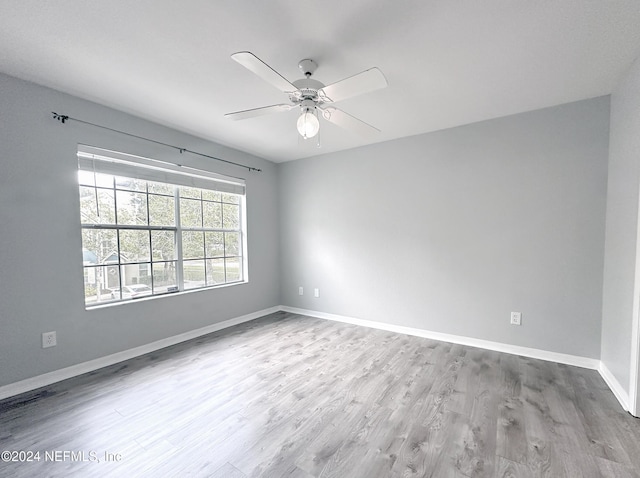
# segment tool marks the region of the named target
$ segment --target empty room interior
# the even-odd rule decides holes
[[[640,3],[636,0],[497,1],[244,1],[0,1],[0,476],[5,477],[428,477],[640,477]]]

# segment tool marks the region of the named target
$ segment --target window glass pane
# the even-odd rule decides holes
[[[239,196],[237,195],[226,193],[222,193],[222,201],[226,203],[239,204]]]
[[[176,272],[176,261],[171,262],[155,262],[152,264],[153,278],[153,293],[163,293],[177,291]]]
[[[98,214],[96,223],[105,224],[116,224],[115,205],[115,198],[113,190],[105,189],[101,189],[97,188],[98,202],[98,208],[97,212]]]
[[[97,265],[118,262],[118,256],[117,233],[115,230],[103,229],[82,229],[83,257],[85,265],[93,264]]]
[[[80,207],[81,223],[86,224],[93,224],[97,223],[97,211],[98,211],[96,199],[96,189],[92,187],[79,186],[80,200]]]
[[[184,231],[182,234],[182,241],[183,257],[187,259],[205,258],[204,249],[204,233],[200,231]]]
[[[210,258],[217,257],[224,257],[224,233],[220,232],[205,232],[206,252],[206,257]]]
[[[230,204],[223,204],[223,229],[239,229],[239,222],[240,224],[239,215],[239,206]]]
[[[117,189],[122,189],[134,191],[146,192],[146,181],[138,179],[121,177],[115,177],[115,183]]]
[[[152,261],[169,261],[176,258],[175,249],[175,231],[151,231]]]
[[[220,202],[221,200],[221,193],[216,191],[209,190],[203,189],[202,192],[202,199],[212,201],[216,201]]]
[[[114,177],[111,175],[99,173],[95,173],[95,182],[97,187],[111,188],[112,190],[114,187]]]
[[[242,272],[241,266],[239,258],[226,258],[225,262],[226,282],[232,282],[241,280]]]
[[[120,246],[121,253],[120,258],[120,263],[141,262],[145,262],[150,260],[150,245],[149,230],[119,230]],[[136,273],[136,277],[138,277],[139,273]]]
[[[141,284],[145,284],[151,286],[152,281],[151,278],[151,263],[142,263],[138,264],[138,268],[137,272],[138,274],[137,283]]]
[[[224,232],[225,238],[225,256],[239,256],[241,251],[240,242],[240,234],[235,232]]]
[[[117,220],[118,224],[131,225],[148,225],[147,214],[147,194],[124,191],[116,191],[117,213]]]
[[[181,198],[188,198],[201,199],[201,190],[197,188],[184,187],[180,187],[179,189]]]
[[[175,226],[175,200],[173,196],[161,196],[153,194],[148,195],[149,215],[150,225],[159,226]]]
[[[202,227],[202,203],[200,200],[184,199],[180,199],[180,209],[181,225],[184,227]]]
[[[119,298],[119,278],[117,266],[111,266],[109,267],[101,266],[95,267],[84,267],[84,274],[85,304],[89,305],[107,302]],[[111,278],[109,273],[113,270],[114,274]],[[116,290],[115,294],[110,287]]]
[[[134,299],[152,295],[152,289],[150,286],[151,280],[148,274],[150,271],[150,264],[146,263],[147,264],[127,264],[120,266],[122,287],[121,289],[122,299]]]
[[[197,288],[205,286],[205,260],[189,260],[183,262],[184,288],[189,289]]]
[[[153,182],[148,182],[148,189],[149,193],[162,194],[167,195],[174,196],[175,192],[175,186],[169,184]]]
[[[97,189],[97,198],[98,202],[96,203],[96,188],[80,186],[80,204],[81,222],[84,224],[115,224],[115,206],[113,190]]]
[[[82,170],[78,170],[78,181],[80,185],[94,186],[95,185],[94,176],[93,172]]]
[[[103,267],[105,275],[104,278],[104,283],[107,289],[111,289],[113,298],[119,298],[120,280],[120,275],[119,265],[115,264]]]
[[[214,228],[218,229],[222,228],[222,204],[214,202],[203,202],[203,213],[204,227],[210,228]]]
[[[225,283],[224,259],[209,259],[206,261],[207,271],[207,285],[212,285],[221,284]]]

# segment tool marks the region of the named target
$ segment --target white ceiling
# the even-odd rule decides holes
[[[378,142],[607,94],[640,52],[640,0],[631,0],[281,0],[115,0],[93,1],[63,0],[0,0],[0,71],[47,86],[278,162],[366,145],[357,135],[322,121],[320,149],[297,136],[295,111],[234,122],[222,116],[228,112],[286,102],[288,97],[232,60],[231,53],[250,50],[292,82],[301,77],[297,64],[302,58],[312,58],[320,65],[313,78],[328,84],[377,65],[386,76],[390,87],[341,102],[336,106],[382,130]]]

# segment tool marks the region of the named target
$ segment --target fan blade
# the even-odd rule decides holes
[[[296,107],[295,105],[281,104],[269,106],[246,110],[239,111],[226,114],[224,116],[233,120],[241,120],[273,113],[288,111],[291,109]]]
[[[231,58],[261,78],[274,86],[280,90],[287,93],[299,90],[292,84],[272,68],[257,57],[248,51],[231,54]]]
[[[317,93],[326,101],[333,102],[337,102],[358,95],[386,87],[388,84],[386,78],[379,69],[374,67],[355,75],[324,87]]]
[[[378,133],[380,133],[380,130],[334,107],[328,107],[326,108],[318,108],[322,111],[322,115],[324,119],[345,129],[352,131],[366,138],[372,137]]]

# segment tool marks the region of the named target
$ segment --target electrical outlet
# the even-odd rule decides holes
[[[303,288],[301,285],[298,289],[298,293],[301,297],[303,294]]]
[[[42,334],[42,348],[46,348],[53,347],[57,345],[57,340],[56,333],[57,332],[54,331],[50,332],[46,332]]]
[[[522,316],[521,312],[511,312],[511,319],[510,321],[511,325],[521,325],[521,320]]]
[[[317,298],[319,298],[320,295],[319,290],[320,289],[316,288],[314,290],[314,296]]]

